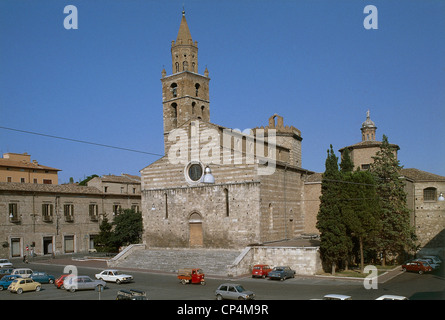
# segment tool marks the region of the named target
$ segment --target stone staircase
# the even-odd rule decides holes
[[[179,269],[183,268],[198,267],[202,269],[206,275],[228,276],[228,266],[233,264],[237,257],[241,254],[242,250],[216,249],[192,249],[186,248],[182,249],[160,248],[149,248],[151,249],[137,250],[115,262],[114,267],[121,268],[132,268],[143,269],[152,271],[175,272]]]

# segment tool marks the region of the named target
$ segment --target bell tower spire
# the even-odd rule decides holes
[[[162,71],[163,107],[164,129],[164,136],[172,130],[181,126],[189,120],[197,119],[208,122],[210,121],[209,100],[209,80],[207,67],[202,75],[198,73],[198,41],[193,41],[183,8],[182,16],[176,40],[171,41],[172,74],[168,75],[164,68]]]

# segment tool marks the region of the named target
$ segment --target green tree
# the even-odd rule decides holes
[[[351,241],[347,234],[346,227],[341,218],[341,202],[339,199],[341,192],[341,178],[338,166],[338,159],[335,155],[331,144],[325,164],[325,172],[323,173],[321,189],[320,206],[317,218],[317,227],[320,232],[320,254],[325,268],[331,268],[331,273],[335,274],[338,262],[347,260],[349,254],[351,250]]]
[[[413,250],[415,247],[415,237],[413,228],[410,225],[410,214],[406,204],[406,193],[404,189],[404,183],[401,178],[401,171],[402,167],[396,157],[394,147],[389,144],[388,139],[384,134],[380,149],[373,158],[374,162],[371,166],[371,171],[376,181],[377,187],[377,194],[379,198],[380,214],[379,218],[381,222],[381,226],[378,237],[376,237],[378,249],[382,254],[382,263],[384,266],[388,255],[399,256],[407,250]]]
[[[378,216],[378,199],[376,193],[376,188],[373,176],[369,171],[344,172],[342,178],[344,182],[342,189],[342,204],[341,208],[342,216],[342,220],[345,224],[351,239],[357,239],[359,246],[360,268],[363,273],[364,266],[364,246],[372,247],[373,241],[377,231],[380,227]]]
[[[113,226],[114,224],[113,240],[114,244],[119,246],[118,247],[141,242],[143,229],[142,214],[141,212],[135,212],[134,210],[126,209],[114,217]]]
[[[104,215],[104,217],[99,227],[100,230],[98,235],[95,239],[95,247],[97,251],[102,252],[115,252],[116,250],[115,246],[113,243],[113,226],[109,221],[106,215]]]

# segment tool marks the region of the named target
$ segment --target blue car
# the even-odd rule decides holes
[[[289,267],[287,266],[277,266],[279,267],[274,267],[273,270],[268,273],[268,278],[271,279],[278,279],[282,281],[288,278],[294,278],[296,272]]]
[[[19,275],[6,275],[2,277],[0,281],[0,291],[8,289],[9,285],[16,279],[19,278],[23,278]]]
[[[36,282],[43,283],[50,283],[50,284],[54,283],[55,279],[56,278],[52,275],[49,275],[45,272],[38,272],[34,271],[31,275],[30,278]]]

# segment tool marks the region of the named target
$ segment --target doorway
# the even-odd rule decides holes
[[[53,252],[53,237],[43,237],[43,253],[44,255],[48,254],[52,254]]]
[[[196,212],[195,212],[190,215],[189,220],[189,228],[190,232],[189,237],[189,243],[190,247],[202,247],[203,245],[203,233],[202,222],[202,218],[200,214]]]

